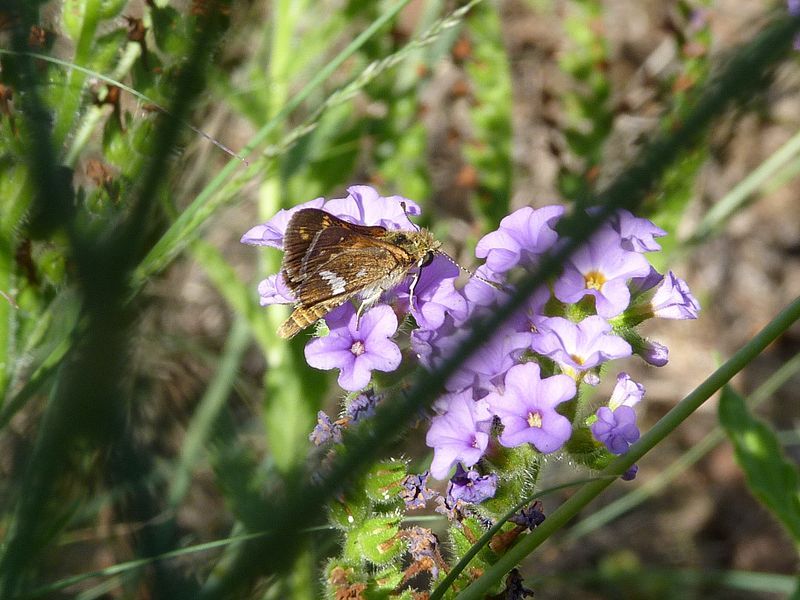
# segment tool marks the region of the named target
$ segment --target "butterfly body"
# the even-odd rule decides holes
[[[296,212],[289,221],[284,239],[284,257],[281,268],[284,280],[297,300],[292,314],[277,331],[282,338],[290,338],[351,298],[360,297],[361,303],[360,312],[378,300],[382,293],[400,284],[413,268],[419,268],[440,248],[440,244],[429,231],[423,229],[416,231],[389,230],[380,226],[368,226],[352,224],[320,209],[306,208]]]

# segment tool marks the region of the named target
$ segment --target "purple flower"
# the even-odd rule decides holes
[[[309,365],[315,368],[324,370],[336,368],[340,369],[338,383],[344,390],[355,391],[362,389],[369,383],[372,370],[385,371],[394,371],[401,363],[401,354],[399,348],[391,339],[397,329],[398,323],[395,315],[391,308],[385,305],[376,306],[363,315],[358,325],[354,308],[348,303],[331,313],[325,318],[330,330],[329,336],[313,339],[305,346],[305,357]]]
[[[555,205],[536,209],[529,207],[523,207],[502,219],[498,230],[488,234],[479,241],[476,247],[476,257],[486,258],[486,267],[497,273],[503,273],[521,263],[528,263],[549,249],[558,240],[558,235],[554,229],[555,224],[564,212],[564,207]]]
[[[593,368],[606,361],[631,355],[631,346],[619,336],[610,333],[612,328],[601,316],[590,316],[576,324],[566,319],[559,317],[548,318],[542,322],[539,334],[533,336],[531,347],[535,351],[554,360],[564,368],[579,372]]]
[[[532,443],[540,452],[551,453],[561,448],[571,435],[572,429],[570,421],[554,409],[557,405],[574,397],[576,393],[575,382],[566,375],[557,375],[541,380],[539,366],[535,363],[525,363],[513,367],[506,373],[504,393],[492,393],[485,397],[493,413],[500,418],[504,428],[499,440],[503,446],[513,447],[526,443]]]
[[[424,329],[438,329],[443,325],[446,313],[450,313],[457,322],[467,318],[467,302],[464,298],[456,289],[454,284],[459,274],[459,270],[446,256],[436,255],[430,264],[422,268],[414,293],[413,299],[409,299],[409,285],[404,285],[401,291],[397,292],[397,297],[406,302],[411,301],[410,311],[419,326]]]
[[[632,407],[641,400],[645,392],[644,386],[632,380],[628,374],[624,372],[620,372],[617,377],[617,382],[613,390],[608,405],[612,412],[621,406],[627,406]]]
[[[531,335],[538,335],[539,329],[545,323],[548,318],[544,313],[544,308],[551,297],[549,289],[545,284],[535,290],[528,298],[522,308],[513,315],[509,320],[509,325],[521,332],[528,334],[530,344]]]
[[[309,440],[317,446],[320,446],[329,442],[340,443],[342,440],[342,428],[340,423],[332,421],[324,411],[318,411],[317,418],[317,424],[314,428],[309,436]]]
[[[657,342],[649,340],[644,340],[635,350],[636,354],[640,356],[644,361],[653,366],[662,367],[668,363],[669,351],[667,347]]]
[[[526,598],[534,596],[534,591],[528,588],[524,587],[524,581],[518,569],[515,568],[510,571],[505,581],[505,587],[501,592],[499,597],[503,598],[505,600],[523,600]]]
[[[610,318],[623,312],[630,302],[630,295],[626,280],[635,277],[646,277],[650,272],[650,265],[640,253],[624,250],[620,234],[608,226],[604,226],[593,235],[590,241],[575,251],[566,263],[564,271],[554,284],[554,294],[561,301],[567,303],[576,303],[588,294],[594,297],[597,314],[606,318]]]
[[[364,225],[379,225],[392,230],[413,230],[417,227],[408,219],[408,215],[419,215],[421,211],[419,205],[409,199],[398,196],[381,197],[373,187],[362,185],[348,187],[348,197],[337,199],[332,199],[325,204],[326,211],[347,221]]]
[[[620,209],[610,221],[611,226],[619,233],[622,241],[621,245],[624,249],[637,252],[649,252],[661,250],[661,246],[653,238],[666,236],[667,232],[661,229],[647,219],[637,217],[625,209]]]
[[[494,390],[502,377],[517,361],[523,349],[527,348],[529,341],[529,335],[504,328],[476,350],[462,365],[460,369],[447,381],[446,388],[451,391],[456,391],[471,387],[477,392]]]
[[[411,346],[421,363],[426,368],[431,369],[440,364],[458,345],[465,335],[466,330],[457,328],[450,315],[446,315],[442,325],[437,330],[416,329],[411,332]]]
[[[430,530],[416,526],[408,528],[402,529],[399,534],[408,541],[408,549],[412,562],[424,569],[430,571],[431,577],[435,580],[438,578],[440,566],[444,566],[437,537]],[[414,565],[408,569],[410,570],[414,569]]]
[[[404,489],[399,493],[404,502],[407,509],[412,510],[425,508],[427,500],[437,496],[436,492],[427,488],[427,481],[430,475],[427,470],[420,475],[410,474],[405,477],[402,484]]]
[[[436,507],[435,512],[445,515],[449,521],[460,522],[464,519],[465,515],[464,513],[465,503],[460,500],[454,500],[445,496],[440,495],[435,498]]]
[[[536,500],[529,505],[521,509],[520,512],[516,513],[509,518],[509,522],[519,525],[527,529],[532,530],[545,521],[545,516],[543,510],[543,505],[540,500]]]
[[[280,273],[269,276],[258,284],[258,291],[260,298],[260,305],[265,306],[275,304],[293,304],[296,300]]]
[[[509,296],[507,292],[494,286],[487,282],[502,284],[502,277],[492,271],[485,265],[481,265],[475,272],[473,277],[470,277],[464,287],[463,292],[471,308],[486,307],[501,302]]]
[[[485,401],[473,401],[471,393],[467,391],[454,395],[449,402],[447,412],[432,419],[431,426],[426,436],[426,444],[434,450],[434,456],[430,469],[433,476],[438,479],[445,479],[452,465],[459,461],[469,466],[474,465],[482,456],[488,444],[492,418]]]
[[[612,454],[624,454],[632,443],[639,439],[640,434],[636,424],[636,415],[634,409],[629,406],[620,406],[615,410],[605,407],[600,407],[596,413],[597,419],[590,428],[595,438],[606,446]]]
[[[629,468],[621,475],[621,479],[625,481],[629,481],[634,480],[638,472],[639,468],[637,464],[634,464]]]
[[[652,312],[656,316],[669,319],[697,319],[700,308],[698,301],[694,298],[685,282],[670,271],[664,278],[662,284],[656,291],[651,301]]]
[[[456,471],[448,484],[447,493],[448,498],[454,502],[460,500],[468,504],[478,504],[487,499],[494,497],[497,488],[498,478],[496,474],[492,473],[482,477],[479,472],[473,469],[466,471],[459,462],[456,467]]]
[[[269,246],[277,248],[282,248],[286,228],[291,217],[294,213],[303,208],[322,208],[325,202],[324,198],[316,198],[316,199],[306,202],[288,209],[282,209],[277,212],[275,216],[265,223],[254,227],[247,231],[242,237],[240,241],[245,244],[265,246]]]
[[[354,424],[360,421],[374,416],[377,405],[381,401],[381,396],[376,394],[371,389],[359,394],[347,404],[345,411],[345,415],[348,419],[350,423]]]

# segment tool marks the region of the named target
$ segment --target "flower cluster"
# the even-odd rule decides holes
[[[660,250],[657,239],[666,233],[650,222],[621,209],[567,260],[559,274],[530,297],[525,306],[515,314],[446,382],[447,393],[434,404],[435,413],[425,440],[434,452],[430,473],[437,479],[446,479],[454,466],[458,469],[451,483],[452,499],[475,503],[493,495],[498,480],[470,468],[480,464],[494,440],[502,447],[530,446],[543,455],[561,450],[579,428],[592,433],[597,448],[613,454],[623,454],[639,437],[634,406],[644,395],[644,388],[621,372],[611,398],[600,407],[582,406],[578,392],[581,386],[597,386],[602,364],[635,354],[656,367],[667,363],[668,349],[639,335],[634,328],[648,318],[695,319],[700,307],[685,283],[671,272],[661,276],[650,264],[645,254]],[[501,305],[520,276],[563,240],[556,228],[565,211],[561,206],[523,207],[504,218],[497,229],[479,240],[475,255],[485,261],[461,289],[454,285],[460,271],[446,256],[437,256],[422,271],[411,298],[409,280],[384,294],[381,301],[357,319],[355,308],[348,303],[331,312],[325,319],[330,333],[308,342],[305,352],[308,363],[318,369],[339,369],[339,385],[349,391],[359,391],[369,384],[373,370],[392,372],[402,363],[397,341],[398,315],[412,314],[416,325],[410,335],[410,346],[423,366],[434,369],[463,341],[468,329],[464,324]],[[350,187],[348,197],[326,201],[321,198],[277,214],[271,221],[247,231],[242,242],[280,248],[289,218],[298,208],[314,206],[353,223],[397,229],[414,229],[407,216],[421,213],[417,203],[397,196],[381,197],[369,186]],[[293,301],[279,275],[273,275],[259,285],[262,305]]]
[[[493,424],[499,421],[502,426],[496,441],[508,449],[528,443],[544,455],[562,449],[578,427],[588,427],[595,439],[613,454],[622,454],[639,436],[633,405],[641,399],[645,389],[622,372],[610,400],[587,417],[576,408],[579,385],[597,385],[601,366],[608,361],[636,354],[657,367],[667,363],[667,348],[638,336],[632,328],[648,318],[695,319],[700,307],[684,282],[670,272],[663,276],[655,271],[644,254],[661,249],[656,239],[666,234],[651,222],[621,210],[568,259],[559,276],[533,294],[524,308],[511,318],[446,384],[450,393],[434,405],[437,411],[425,441],[434,451],[431,474],[444,479],[454,465],[475,466],[489,446]],[[486,261],[463,289],[468,310],[448,313],[442,327],[431,330],[422,326],[412,332],[411,341],[423,364],[434,367],[465,336],[463,323],[502,303],[520,270],[531,269],[541,256],[560,242],[556,227],[564,209],[552,206],[536,209],[525,207],[502,219],[499,229],[480,239],[475,254]]]

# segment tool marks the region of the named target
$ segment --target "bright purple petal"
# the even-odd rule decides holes
[[[348,197],[328,201],[325,205],[325,210],[347,221],[364,225],[379,225],[389,229],[415,230],[416,226],[409,220],[408,215],[417,215],[421,213],[419,205],[409,199],[398,196],[381,197],[377,191],[370,186],[359,185],[348,187]]]
[[[324,198],[316,198],[316,199],[306,202],[288,209],[282,209],[266,223],[256,226],[247,231],[242,237],[240,241],[245,244],[275,247],[282,248],[286,228],[291,217],[294,213],[303,208],[322,208],[324,204]]]
[[[296,300],[284,280],[281,274],[274,274],[261,281],[258,286],[258,291],[260,298],[260,305],[265,306],[275,304],[293,304]]]

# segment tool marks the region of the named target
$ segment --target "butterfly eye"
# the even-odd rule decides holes
[[[419,266],[421,267],[419,268],[425,267],[431,264],[433,260],[434,256],[434,252],[428,252],[424,257],[421,262]]]

